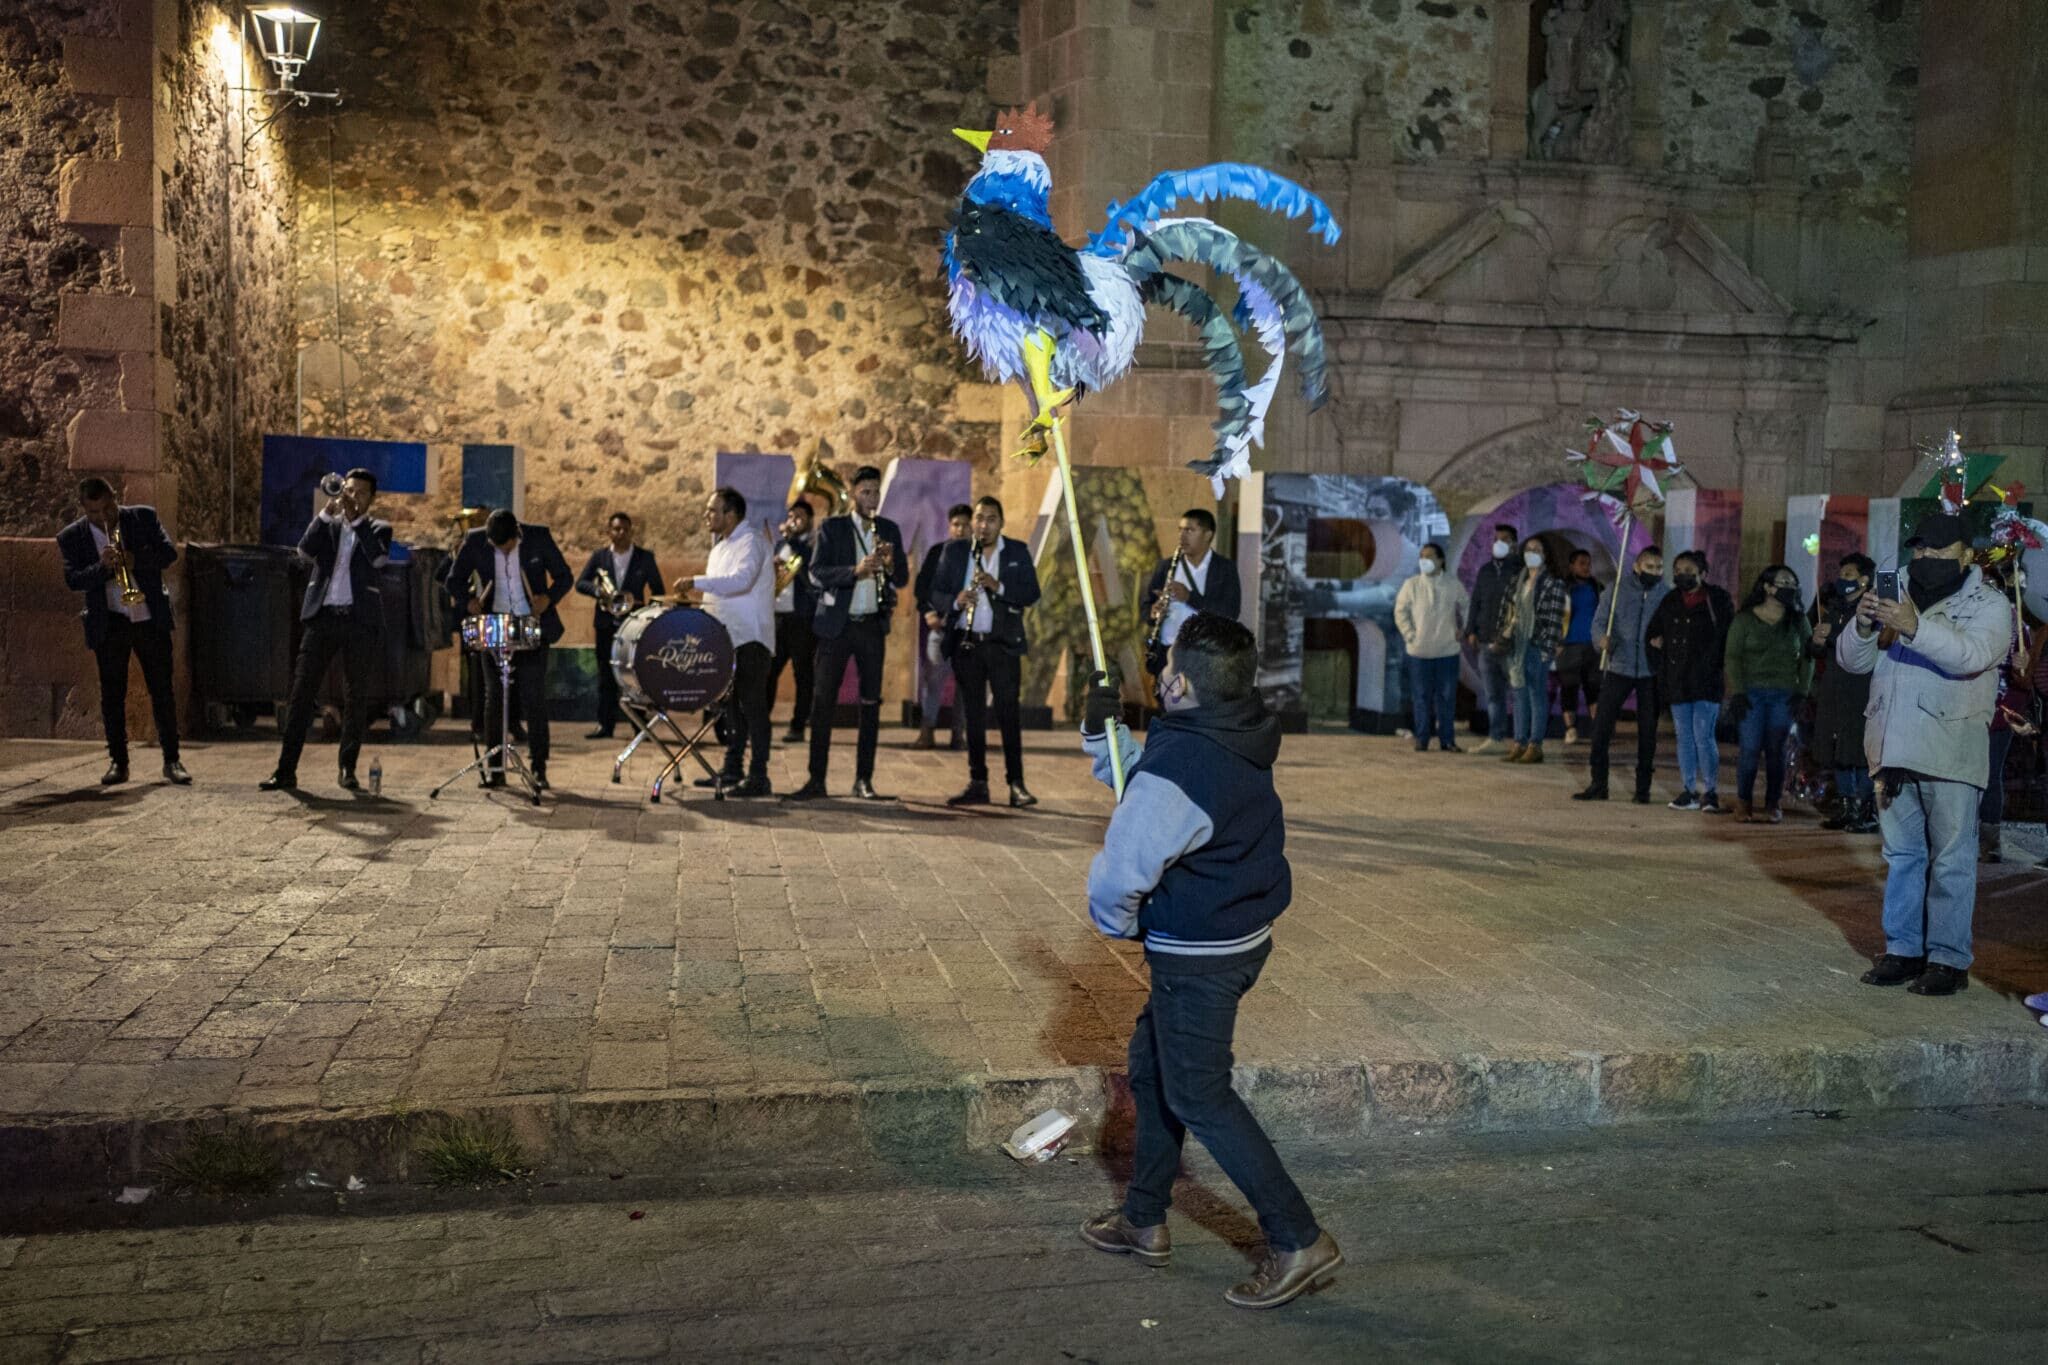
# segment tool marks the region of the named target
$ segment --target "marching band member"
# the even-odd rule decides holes
[[[939,561],[950,544],[966,542],[970,534],[974,512],[973,506],[963,503],[952,506],[948,513],[948,539],[930,546],[913,585],[914,599],[922,610],[925,633],[925,650],[919,675],[920,733],[912,748],[929,751],[936,747],[935,724],[942,708],[944,685],[952,671],[942,649],[949,612],[929,607]],[[951,748],[959,750],[964,744],[963,716],[956,700]]]
[[[633,543],[633,518],[624,511],[614,511],[607,523],[608,544],[592,552],[574,584],[575,592],[597,599],[593,622],[598,684],[598,722],[586,739],[611,739],[620,717],[618,682],[610,666],[611,646],[620,621],[660,592],[663,581],[654,553]],[[610,592],[600,587],[600,575]]]
[[[909,577],[900,529],[892,520],[876,516],[881,496],[881,471],[871,465],[857,469],[852,486],[854,512],[824,521],[810,575],[820,594],[813,627],[818,640],[808,782],[785,799],[800,801],[825,797],[834,710],[848,661],[857,671],[860,704],[854,797],[880,801],[872,782],[878,738],[882,682],[889,626],[897,594]]]
[[[764,532],[747,521],[745,498],[735,488],[719,487],[708,496],[703,515],[703,524],[715,541],[703,571],[674,585],[702,593],[702,607],[726,628],[736,655],[731,694],[735,715],[729,725],[723,771],[710,781],[730,787],[737,797],[765,797],[772,793],[768,764],[771,724],[768,686],[775,597],[774,562]],[[751,747],[751,757],[745,779],[741,780],[741,763]]]
[[[819,595],[808,574],[814,551],[813,510],[809,501],[800,499],[788,507],[775,553],[777,560],[790,566],[787,582],[775,595],[774,653],[767,681],[767,693],[772,708],[784,666],[794,666],[795,696],[789,727],[783,738],[785,743],[802,743],[812,707],[816,643],[811,627]]]
[[[359,790],[355,769],[366,727],[371,669],[379,662],[383,622],[378,570],[389,561],[393,530],[389,523],[368,516],[378,489],[375,477],[367,468],[350,469],[337,496],[332,497],[310,523],[297,549],[314,567],[300,608],[304,627],[284,723],[281,748],[274,772],[258,784],[263,791],[296,788],[297,766],[314,713],[319,689],[336,654],[343,660],[343,715],[338,754],[338,785],[350,791]]]
[[[547,526],[522,523],[509,508],[493,512],[484,528],[469,532],[443,574],[450,599],[463,604],[467,615],[489,613],[538,618],[542,643],[512,656],[513,691],[525,716],[533,776],[539,788],[547,789],[546,767],[551,749],[545,680],[549,648],[565,632],[556,606],[574,585],[570,570]],[[485,744],[494,747],[502,743],[502,678],[495,667],[485,667]],[[503,786],[503,768],[494,768],[486,778],[491,786]]]
[[[178,555],[153,507],[123,507],[107,480],[89,476],[77,486],[83,515],[61,530],[55,540],[63,560],[67,586],[84,594],[83,623],[87,641],[97,660],[104,736],[111,760],[101,785],[124,783],[129,775],[126,716],[130,654],[139,661],[155,715],[166,781],[182,786],[192,779],[181,763],[173,680],[172,609],[162,583],[163,571]]]
[[[1218,531],[1213,513],[1194,507],[1180,517],[1178,547],[1172,559],[1159,561],[1141,598],[1141,612],[1152,625],[1145,656],[1145,668],[1157,680],[1167,652],[1184,620],[1200,611],[1237,620],[1241,609],[1241,587],[1233,561],[1211,552]]]
[[[1003,749],[1010,806],[1022,808],[1038,804],[1023,781],[1020,709],[1021,659],[1028,649],[1021,613],[1039,600],[1040,585],[1026,544],[1001,535],[1005,515],[998,499],[984,496],[973,507],[970,539],[947,542],[937,567],[926,607],[949,621],[944,643],[965,718],[970,780],[966,788],[947,802],[954,807],[990,803],[986,748],[987,700],[992,691]]]

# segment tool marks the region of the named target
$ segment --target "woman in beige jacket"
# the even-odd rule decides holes
[[[1394,620],[1407,654],[1415,749],[1426,752],[1433,731],[1443,752],[1460,752],[1455,740],[1455,707],[1460,647],[1469,605],[1466,589],[1447,569],[1443,547],[1432,543],[1421,550],[1418,573],[1405,580],[1396,594]]]

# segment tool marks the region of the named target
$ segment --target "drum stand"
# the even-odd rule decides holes
[[[429,800],[437,799],[441,792],[472,771],[481,771],[480,787],[489,788],[491,773],[509,771],[516,775],[533,805],[538,806],[542,802],[537,781],[511,738],[510,692],[513,648],[501,646],[488,650],[496,659],[501,681],[501,719],[500,742],[487,748],[477,748],[473,760],[429,792]]]
[[[612,783],[620,784],[623,767],[643,742],[650,740],[663,752],[667,761],[656,776],[650,791],[650,803],[659,803],[664,785],[682,766],[686,758],[694,757],[713,781],[712,792],[714,800],[723,801],[726,787],[721,768],[713,765],[701,751],[701,740],[716,726],[718,710],[730,694],[730,688],[705,710],[705,718],[695,731],[687,734],[668,712],[652,705],[645,707],[621,697],[620,709],[636,726],[636,735],[615,758]]]

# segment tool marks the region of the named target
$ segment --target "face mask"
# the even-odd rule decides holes
[[[1837,591],[1842,598],[1853,598],[1859,596],[1862,590],[1861,578],[1847,578],[1837,580]]]
[[[1674,586],[1682,592],[1690,592],[1698,586],[1699,581],[1697,575],[1686,573],[1681,573],[1674,576]]]
[[[1544,563],[1544,556],[1539,552],[1525,552],[1523,557],[1525,565],[1529,568],[1536,569],[1543,567]]]
[[[1505,559],[1510,552],[1511,547],[1508,543],[1496,540],[1491,548],[1494,559]]]
[[[1661,575],[1645,571],[1638,571],[1636,576],[1640,585],[1646,590],[1654,588],[1661,580]]]
[[[1439,572],[1439,567],[1433,559],[1422,559],[1419,564],[1420,572],[1426,576],[1433,576]]]
[[[1964,566],[1952,559],[1930,556],[1913,560],[1909,565],[1908,572],[1911,593],[1916,606],[1926,606],[1940,600],[1956,590],[1960,586],[1965,572]]]
[[[1800,604],[1800,594],[1798,588],[1788,587],[1779,587],[1773,591],[1773,597],[1784,606],[1789,609],[1797,609]]]

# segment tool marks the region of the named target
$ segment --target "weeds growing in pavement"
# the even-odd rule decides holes
[[[435,1184],[447,1186],[495,1183],[516,1179],[525,1174],[524,1155],[508,1126],[498,1119],[443,1118],[429,1129],[415,1149],[423,1164],[427,1178]]]
[[[195,1133],[183,1145],[158,1159],[155,1174],[171,1191],[217,1198],[261,1195],[274,1189],[282,1179],[282,1166],[278,1155],[247,1127],[235,1126],[216,1132]]]

